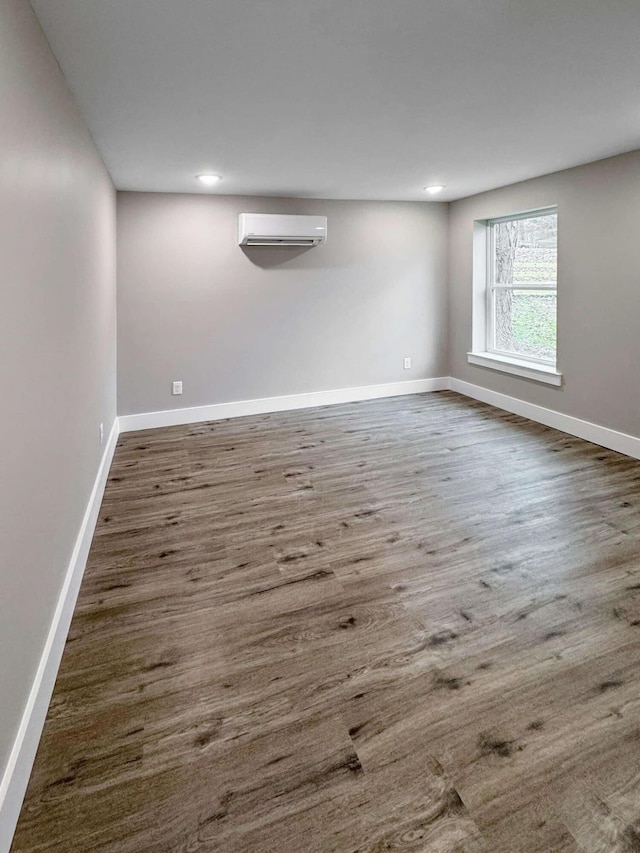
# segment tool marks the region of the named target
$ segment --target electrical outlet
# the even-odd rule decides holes
[[[183,392],[183,385],[182,381],[173,381],[172,386],[172,395],[181,395]]]
[[[407,370],[412,368],[411,367],[411,357],[405,357],[403,360],[403,369]]]
[[[103,444],[104,436],[104,427],[103,423],[100,423],[99,430],[100,440],[100,444],[102,445]]]

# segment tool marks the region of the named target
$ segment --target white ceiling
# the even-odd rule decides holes
[[[118,189],[206,192],[195,180],[196,173],[215,172],[224,178],[212,192],[364,199],[424,199],[425,184],[447,184],[438,200],[448,200],[640,147],[640,0],[31,0]]]

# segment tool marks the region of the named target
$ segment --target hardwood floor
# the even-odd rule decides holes
[[[446,853],[629,853],[640,850],[640,462],[447,392],[127,434],[120,438],[75,615],[12,853],[199,853],[313,853],[398,850]]]

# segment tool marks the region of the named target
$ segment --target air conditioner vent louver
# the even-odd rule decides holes
[[[327,219],[323,216],[300,215],[260,214],[250,214],[244,213],[239,215],[239,231],[238,235],[239,245],[246,246],[310,247],[325,243],[327,232]]]
[[[317,241],[307,238],[297,237],[283,238],[248,237],[244,245],[252,246],[310,246],[317,245]]]

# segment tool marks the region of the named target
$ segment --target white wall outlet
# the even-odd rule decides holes
[[[403,369],[407,370],[412,368],[411,367],[411,357],[405,357],[403,360]]]
[[[100,444],[102,445],[103,444],[104,436],[104,427],[103,423],[100,423],[99,430],[100,440]]]
[[[173,381],[172,386],[172,395],[181,395],[183,392],[183,385],[182,381]]]

